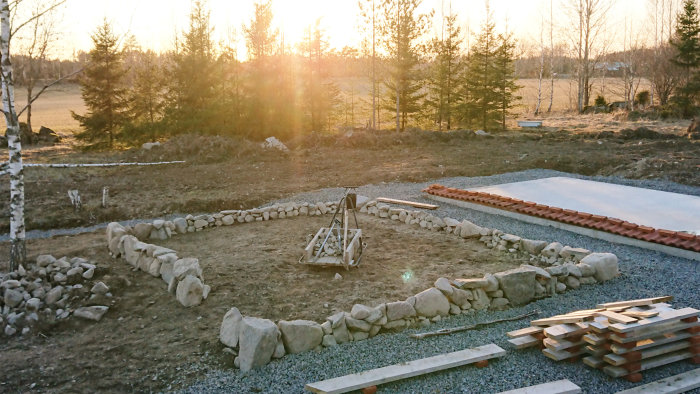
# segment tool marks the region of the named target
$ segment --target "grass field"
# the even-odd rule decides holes
[[[37,132],[40,126],[46,126],[63,135],[70,135],[72,131],[77,130],[79,125],[71,116],[70,110],[72,110],[82,115],[85,111],[85,107],[81,97],[78,85],[72,84],[63,84],[51,88],[46,91],[36,100],[32,106],[32,122],[33,128]],[[15,91],[15,104],[19,112],[26,104],[26,89],[22,87],[18,87]],[[20,121],[26,121],[26,112],[20,117]]]

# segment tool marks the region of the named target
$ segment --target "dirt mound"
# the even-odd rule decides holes
[[[619,138],[627,140],[636,139],[662,139],[669,138],[672,136],[662,134],[650,129],[646,127],[640,127],[636,129],[624,129],[619,132],[618,137]]]
[[[336,146],[346,148],[383,149],[389,146],[399,145],[404,146],[423,146],[434,143],[447,143],[476,138],[474,132],[468,130],[436,131],[429,131],[417,129],[413,129],[402,132],[390,131],[356,129],[337,134],[317,133],[313,132],[309,134],[292,139],[287,144],[290,149],[304,149]]]
[[[243,156],[253,156],[264,154],[265,150],[258,144],[242,138],[209,135],[191,134],[183,134],[172,138],[148,150],[139,148],[132,151],[136,159],[163,160],[171,161],[178,160],[184,160],[190,162],[209,163],[222,161]]]

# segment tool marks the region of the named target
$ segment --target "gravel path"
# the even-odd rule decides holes
[[[602,372],[585,367],[582,363],[553,362],[536,349],[516,350],[507,343],[505,332],[527,326],[527,320],[497,324],[487,328],[420,340],[411,339],[406,335],[420,330],[414,329],[395,334],[382,334],[368,340],[340,345],[323,351],[291,355],[245,374],[234,368],[211,371],[200,381],[187,388],[184,392],[246,392],[291,393],[302,392],[305,383],[321,380],[490,343],[494,343],[507,350],[507,355],[484,368],[464,367],[426,375],[380,386],[380,392],[445,392],[490,393],[562,379],[568,379],[580,386],[587,393],[610,393],[636,386],[622,379],[610,379]],[[482,225],[532,239],[555,240],[572,246],[615,253],[620,259],[621,276],[611,281],[537,301],[525,306],[498,312],[490,311],[452,317],[430,326],[429,330],[452,327],[521,314],[534,309],[542,310],[548,316],[573,310],[590,308],[601,302],[674,294],[674,307],[700,307],[700,271],[696,262],[634,247],[616,244],[560,230],[522,222],[512,219],[442,204],[436,215],[470,220]],[[554,176],[567,176],[649,188],[700,196],[700,189],[664,181],[637,181],[618,178],[587,177],[546,170],[531,170],[486,177],[441,179],[434,182],[455,187],[498,184]],[[381,196],[432,202],[421,195],[421,190],[430,183],[415,184],[379,184],[360,187],[356,192],[372,197]],[[689,362],[681,362],[644,372],[644,383],[697,368]],[[331,201],[339,199],[344,190],[336,188],[300,194],[292,199],[300,201]]]

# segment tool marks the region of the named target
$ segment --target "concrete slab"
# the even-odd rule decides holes
[[[660,229],[689,232],[700,234],[700,197],[641,188],[565,177],[553,177],[535,180],[468,189],[477,191],[490,193],[552,206],[616,218]]]

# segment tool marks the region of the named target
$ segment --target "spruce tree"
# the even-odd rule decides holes
[[[166,112],[167,120],[171,128],[177,132],[195,132],[214,133],[219,131],[222,125],[215,123],[215,118],[217,99],[215,92],[220,79],[217,73],[216,61],[213,42],[211,38],[212,29],[209,22],[210,14],[201,1],[196,1],[190,13],[189,29],[181,37],[182,42],[173,55],[172,66],[169,73],[168,104]]]
[[[506,130],[506,117],[510,114],[510,110],[515,106],[515,101],[521,99],[516,94],[520,87],[515,83],[515,71],[514,64],[515,56],[514,52],[515,48],[515,43],[511,33],[500,34],[498,38],[499,44],[495,54],[495,69],[498,81],[495,91],[498,96],[498,102],[500,106],[501,124],[502,129]]]
[[[700,20],[697,7],[694,0],[685,0],[683,4],[683,9],[677,16],[676,30],[674,36],[671,40],[671,43],[677,52],[671,60],[684,71],[682,79],[672,100],[679,108],[684,116],[690,116],[693,114],[695,101],[697,96],[700,91],[700,76],[696,75],[700,64],[700,43],[698,35],[700,34]]]
[[[462,66],[461,43],[462,45],[461,30],[456,21],[456,15],[450,14],[444,18],[444,37],[434,38],[431,44],[432,51],[435,57],[431,69],[431,75],[429,79],[428,92],[425,103],[431,112],[430,116],[441,131],[444,123],[447,131],[451,129],[456,114],[460,85],[460,78]]]
[[[124,139],[134,142],[142,142],[148,140],[155,141],[159,134],[164,107],[164,89],[165,81],[161,71],[160,62],[157,55],[150,50],[146,52],[138,52],[138,61],[132,70],[134,77],[133,85],[128,96],[128,107],[129,123],[124,129]]]
[[[75,134],[77,139],[85,143],[87,147],[96,148],[113,147],[115,140],[118,136],[127,117],[126,113],[127,107],[126,91],[122,82],[126,72],[122,60],[122,55],[118,47],[118,38],[114,35],[110,23],[105,19],[92,36],[94,47],[89,53],[89,60],[80,79],[81,89],[81,95],[88,110],[87,114],[79,115],[72,111],[72,115],[80,124],[83,130]]]
[[[391,66],[389,74],[389,79],[385,81],[386,93],[384,108],[393,112],[396,117],[397,129],[403,131],[406,126],[408,117],[413,115],[421,109],[421,101],[425,95],[423,91],[421,78],[418,72],[419,54],[424,50],[423,45],[419,42],[429,28],[429,15],[419,14],[417,10],[421,4],[422,0],[384,0],[381,5],[383,15],[379,30],[381,34],[382,42],[388,55]]]

